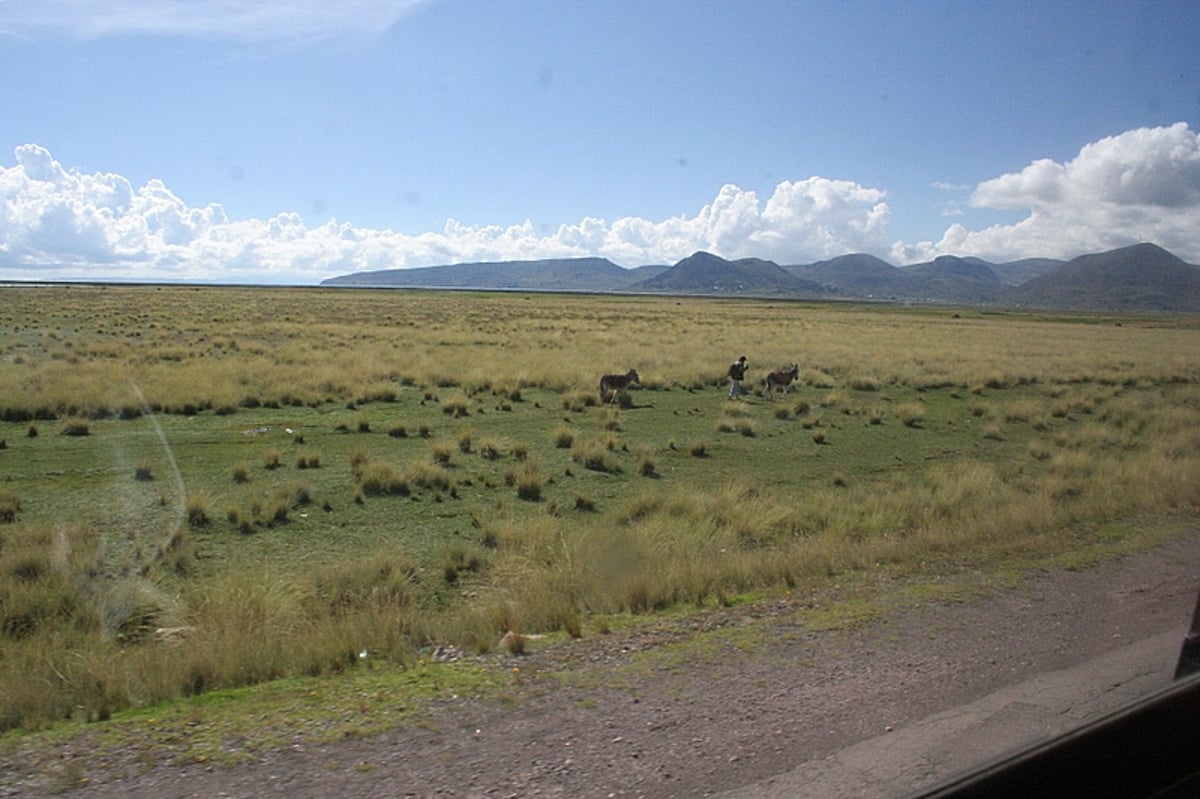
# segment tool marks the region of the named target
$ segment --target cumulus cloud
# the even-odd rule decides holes
[[[890,214],[883,191],[818,177],[779,184],[764,204],[754,192],[729,184],[695,214],[654,221],[630,216],[612,222],[592,217],[541,235],[531,223],[474,226],[449,219],[440,231],[408,235],[332,221],[310,229],[296,213],[281,213],[269,219],[230,220],[219,204],[190,208],[159,179],[136,188],[120,175],[66,170],[45,148],[31,144],[16,148],[16,167],[0,169],[0,277],[11,279],[152,279],[311,283],[346,272],[475,261],[602,256],[621,264],[672,263],[702,249],[731,258],[757,256],[794,264],[856,251],[886,250],[885,230]]]
[[[588,217],[544,234],[529,221],[508,225],[467,225],[450,218],[441,229],[415,235],[361,227],[335,220],[310,228],[297,213],[281,213],[269,219],[230,219],[220,204],[189,207],[160,179],[136,188],[122,175],[65,170],[44,147],[30,144],[16,148],[16,166],[0,169],[0,279],[137,279],[308,284],[349,272],[467,262],[601,256],[625,266],[675,262],[701,249],[729,258],[762,257],[784,264],[807,263],[853,252],[872,253],[900,265],[948,254],[1002,261],[1037,256],[1068,258],[1145,241],[1155,242],[1194,264],[1200,261],[1200,243],[1195,234],[1200,216],[1200,138],[1182,123],[1170,127],[1134,130],[1086,145],[1069,163],[1036,160],[1022,170],[979,183],[969,198],[973,208],[1027,211],[1019,222],[972,230],[960,221],[948,226],[939,241],[891,242],[886,231],[893,215],[884,191],[849,181],[816,177],[779,183],[764,202],[756,193],[729,183],[696,212],[657,220],[633,217],[610,220]]]
[[[896,246],[892,255],[899,260],[917,260],[942,254],[974,255],[992,260],[1007,260],[1033,256],[1070,258],[1082,253],[1102,251],[1145,241],[1156,243],[1193,263],[1200,263],[1200,241],[1196,234],[1200,220],[1200,136],[1182,122],[1166,127],[1135,129],[1085,145],[1074,159],[1062,164],[1046,158],[1034,161],[1020,171],[985,181],[976,186],[969,201],[974,208],[1028,211],[1026,217],[1016,223],[972,231],[958,223],[949,227],[940,241]]]
[[[115,35],[148,34],[253,42],[299,39],[308,40],[332,38],[345,35],[371,35],[387,30],[405,13],[427,0],[340,0],[336,3],[325,0],[224,0],[218,3],[207,0],[156,0],[150,4],[142,0],[41,0],[37,3],[0,1],[0,31],[22,34],[44,31],[80,38],[96,38]]]

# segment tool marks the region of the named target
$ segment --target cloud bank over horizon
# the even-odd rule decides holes
[[[44,146],[29,143],[16,147],[13,167],[0,166],[0,280],[162,280],[313,284],[332,276],[361,271],[470,262],[601,256],[623,266],[673,263],[701,249],[727,258],[762,257],[783,264],[809,263],[853,252],[871,253],[900,266],[944,255],[975,256],[999,263],[1029,257],[1069,258],[1149,240],[1192,263],[1200,263],[1200,136],[1182,122],[1166,127],[1135,129],[1087,144],[1067,163],[1041,159],[972,187],[967,203],[973,208],[1018,211],[1026,215],[1016,223],[971,230],[955,221],[938,241],[902,242],[887,238],[892,209],[886,189],[817,176],[778,183],[764,202],[756,193],[729,183],[695,213],[658,220],[585,218],[542,233],[529,221],[506,225],[468,225],[449,218],[441,230],[412,235],[335,220],[309,227],[298,213],[284,211],[268,219],[230,219],[219,203],[191,207],[156,178],[137,188],[122,175],[65,169]]]

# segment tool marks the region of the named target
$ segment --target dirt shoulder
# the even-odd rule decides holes
[[[771,796],[771,785],[787,785],[805,764],[821,763],[866,743],[973,704],[1016,685],[1055,675],[1059,691],[1089,678],[1081,665],[1098,658],[1120,658],[1140,646],[1157,665],[1172,667],[1200,589],[1200,536],[1195,531],[1143,552],[1077,571],[1040,572],[971,602],[951,590],[921,601],[889,584],[878,587],[901,597],[883,614],[847,629],[819,630],[812,625],[814,605],[838,601],[836,592],[707,614],[632,634],[597,636],[535,652],[516,661],[527,675],[559,673],[557,677],[535,677],[526,697],[517,702],[452,700],[438,705],[423,721],[377,737],[267,752],[239,765],[168,765],[153,752],[112,752],[99,755],[63,748],[59,764],[7,764],[0,796],[177,797],[325,796],[458,797],[696,797],[724,792],[741,797]],[[86,787],[71,793],[48,777],[78,758]],[[1156,672],[1143,682],[1151,688],[1167,679]],[[1028,722],[1030,739],[1047,732]],[[1025,733],[1018,719],[1008,732]]]

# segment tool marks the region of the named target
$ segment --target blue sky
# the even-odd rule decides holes
[[[1067,257],[1150,240],[1200,264],[1200,10],[1198,2],[1071,2],[687,1],[251,0],[0,0],[0,279],[122,278],[304,284],[358,270],[476,261],[599,255],[625,266],[674,262],[698,250],[803,264],[851,252],[870,252],[900,266],[950,253],[1004,261],[1033,256]]]

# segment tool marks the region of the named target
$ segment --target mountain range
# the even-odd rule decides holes
[[[625,269],[604,258],[556,259],[463,264],[357,272],[321,281],[326,286],[552,291],[829,299],[996,307],[1155,312],[1200,313],[1200,269],[1154,244],[1144,243],[1067,260],[1032,258],[998,264],[972,257],[941,256],[930,262],[900,267],[868,254],[849,254],[811,264],[784,265],[758,258],[731,260],[700,251],[672,265],[651,265]]]

